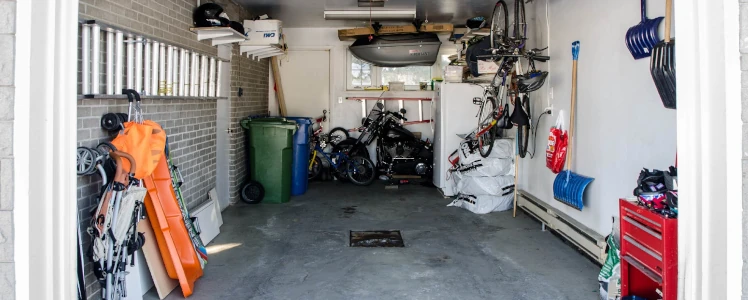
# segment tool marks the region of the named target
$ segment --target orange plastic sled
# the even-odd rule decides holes
[[[172,185],[171,174],[164,155],[162,155],[153,173],[144,179],[148,193],[145,199],[145,204],[149,219],[154,230],[157,242],[169,277],[179,281],[184,297],[190,296],[193,292],[194,284],[197,279],[203,275],[203,271],[186,227]]]

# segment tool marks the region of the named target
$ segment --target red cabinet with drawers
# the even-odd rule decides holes
[[[650,299],[677,300],[678,262],[677,219],[667,218],[633,202],[623,199],[619,200],[621,232],[621,290],[622,296],[634,295]]]

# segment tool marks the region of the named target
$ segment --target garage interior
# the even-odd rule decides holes
[[[183,231],[197,230],[208,259],[193,282],[168,273],[186,253],[164,248],[170,241],[153,234],[172,235],[176,230],[154,220],[148,201],[154,201],[150,185],[135,233],[146,231],[144,246],[127,259],[126,283],[113,289],[127,291],[125,299],[233,298],[250,299],[600,299],[605,267],[616,268],[604,283],[606,297],[638,295],[642,299],[674,299],[678,277],[676,244],[659,243],[659,249],[639,245],[659,258],[660,270],[648,271],[649,259],[624,262],[625,248],[611,261],[608,235],[613,234],[617,248],[635,246],[620,241],[627,224],[641,225],[642,221],[621,221],[622,202],[634,203],[636,213],[663,221],[658,239],[669,240],[663,228],[677,228],[677,188],[657,191],[659,196],[675,191],[675,208],[671,202],[644,202],[632,193],[643,168],[667,171],[677,165],[676,110],[668,108],[650,69],[650,56],[634,58],[625,38],[631,26],[645,27],[657,42],[645,47],[647,54],[666,37],[666,19],[642,22],[643,2],[648,19],[666,16],[666,0],[636,2],[524,0],[526,32],[521,53],[538,49],[536,68],[547,75],[542,86],[529,93],[529,143],[520,151],[516,128],[498,130],[492,157],[500,170],[476,179],[459,171],[468,158],[483,159],[475,148],[470,155],[456,153],[474,141],[462,141],[477,125],[480,105],[474,105],[499,68],[501,60],[481,57],[474,77],[464,58],[472,37],[489,36],[496,0],[417,0],[294,0],[133,1],[79,0],[77,145],[92,150],[123,135],[119,127],[104,129],[105,122],[126,123],[116,113],[136,114],[122,89],[137,91],[142,118],[156,122],[163,131],[168,149],[168,179],[180,182],[174,196],[196,221],[182,222]],[[360,186],[340,177],[319,153],[320,177],[297,185],[289,154],[270,151],[263,156],[252,152],[273,149],[246,132],[269,132],[271,126],[257,123],[274,116],[279,124],[297,124],[291,117],[309,118],[312,130],[322,127],[322,135],[341,127],[355,140],[378,102],[383,110],[403,114],[401,125],[435,154],[426,174],[401,175],[379,169],[370,185]],[[95,168],[76,178],[83,289],[87,299],[107,298],[92,250],[92,214],[101,209],[103,180]],[[426,33],[439,37],[435,54],[413,49],[405,58],[434,55],[430,64],[383,66],[354,53],[353,42]],[[573,164],[561,159],[561,169],[595,179],[583,186],[576,205],[558,200],[554,183],[559,177],[547,167],[548,133],[561,120],[567,131],[575,114],[574,131],[568,147],[573,150]],[[404,247],[353,247],[352,231],[399,231]],[[243,33],[225,24],[198,27],[194,13],[207,3],[219,5],[229,20],[243,24]],[[252,180],[262,183],[265,200],[252,204],[248,183]],[[577,74],[572,77],[572,42],[580,41]],[[376,141],[367,147],[365,158],[380,164]],[[513,26],[516,1],[505,1],[509,26]],[[281,21],[268,32],[250,26],[265,21]],[[300,149],[320,141],[312,131]],[[300,125],[294,125],[292,147],[297,147],[296,132],[306,130]],[[283,174],[283,180],[268,184],[267,177]],[[486,194],[466,193],[471,179],[473,188]],[[576,105],[569,100],[575,83]],[[202,249],[191,249],[197,262]],[[525,56],[519,65],[529,72]],[[506,117],[516,106],[509,101]],[[677,35],[673,19],[670,37]],[[271,163],[284,159],[290,166]],[[631,283],[628,291],[621,282]]]

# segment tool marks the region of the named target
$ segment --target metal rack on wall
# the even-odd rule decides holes
[[[224,79],[220,77],[222,59],[212,55],[205,54],[168,44],[144,35],[134,33],[94,20],[82,20],[80,24],[81,48],[81,73],[80,78],[81,88],[79,98],[119,97],[123,88],[138,90],[143,97],[216,98],[226,96],[220,94],[219,87]],[[102,84],[102,74],[104,79]]]

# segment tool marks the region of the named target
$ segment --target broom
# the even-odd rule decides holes
[[[584,205],[583,200],[584,190],[589,183],[595,179],[571,172],[573,135],[574,135],[575,121],[577,78],[577,68],[580,45],[580,41],[574,41],[572,45],[573,64],[572,71],[571,113],[570,120],[569,139],[569,143],[567,151],[566,164],[567,169],[559,173],[554,180],[553,188],[554,198],[559,201],[581,211]]]

